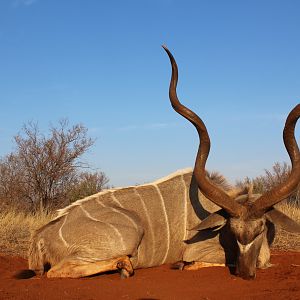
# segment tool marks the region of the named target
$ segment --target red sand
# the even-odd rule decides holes
[[[121,280],[119,274],[104,274],[88,278],[78,279],[48,279],[47,277],[18,280],[13,278],[14,273],[27,267],[27,261],[19,257],[0,256],[0,299],[44,300],[61,299],[83,299],[87,300],[98,299],[198,299],[265,299],[300,299],[300,252],[274,252],[271,261],[275,266],[265,270],[258,270],[256,279],[252,281],[243,280],[230,274],[228,268],[217,267],[205,268],[198,271],[185,271],[173,270],[167,265],[155,268],[136,270],[134,276],[128,279]]]

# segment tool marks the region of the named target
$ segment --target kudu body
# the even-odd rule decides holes
[[[182,261],[181,266],[186,269],[195,269],[205,266],[219,264],[236,265],[238,273],[244,278],[254,278],[256,267],[268,267],[270,256],[269,245],[272,239],[273,223],[277,223],[288,230],[300,232],[300,226],[283,214],[274,209],[273,205],[284,199],[295,190],[300,179],[299,151],[294,136],[294,128],[300,113],[300,104],[293,109],[287,120],[284,135],[285,143],[293,165],[292,173],[286,182],[264,195],[252,195],[251,190],[240,191],[232,190],[227,191],[210,179],[205,170],[205,164],[209,153],[210,143],[208,134],[204,124],[199,117],[179,102],[176,95],[177,75],[177,66],[171,52],[165,47],[172,64],[172,76],[170,86],[170,99],[174,109],[194,124],[199,134],[200,143],[194,170],[182,170],[155,182],[139,186],[108,190],[77,201],[59,211],[56,218],[33,234],[29,254],[29,269],[36,274],[42,274],[49,263],[51,267],[47,274],[48,277],[81,277],[112,270],[120,270],[122,277],[128,277],[133,273],[133,269],[155,266]]]
[[[199,225],[200,220],[205,218],[211,213],[220,208],[205,198],[199,191],[191,169],[184,169],[176,172],[155,182],[143,185],[124,188],[107,190],[75,202],[60,211],[55,219],[34,233],[29,252],[29,268],[37,274],[43,274],[45,264],[50,264],[51,268],[48,272],[47,277],[80,277],[111,270],[120,269],[123,277],[132,274],[132,269],[156,266],[166,263],[173,263],[179,261],[185,261],[190,262],[198,260],[206,262],[225,263],[225,254],[219,242],[217,233],[210,235],[211,241],[199,241],[197,245],[184,243],[198,232],[192,228]],[[217,175],[215,181],[219,180]]]

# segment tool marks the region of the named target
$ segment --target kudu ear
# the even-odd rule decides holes
[[[283,213],[279,211],[274,208],[271,209],[271,210],[266,213],[266,215],[267,219],[276,225],[289,232],[296,233],[300,233],[300,224],[299,224],[293,220]]]
[[[200,224],[193,228],[191,229],[198,231],[207,229],[211,228],[215,228],[213,230],[215,231],[220,229],[225,225],[227,220],[225,211],[222,209],[212,214],[211,214],[200,223]]]

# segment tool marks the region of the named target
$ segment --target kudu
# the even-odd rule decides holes
[[[205,171],[205,167],[210,149],[210,140],[208,132],[204,123],[195,113],[180,103],[176,90],[178,78],[178,70],[176,62],[170,51],[164,46],[163,46],[169,57],[172,68],[172,74],[169,91],[169,97],[174,110],[192,123],[197,130],[199,136],[200,142],[194,168],[194,174],[199,188],[206,197],[222,209],[212,214],[199,225],[196,229],[201,230],[218,226],[219,229],[224,226],[223,233],[225,240],[231,244],[231,250],[228,259],[234,252],[236,256],[233,262],[236,264],[236,271],[242,278],[247,279],[255,278],[256,272],[256,267],[264,268],[269,266],[270,253],[268,241],[268,232],[271,226],[270,223],[276,223],[280,224],[288,230],[294,232],[300,232],[300,225],[296,223],[280,212],[276,210],[273,206],[288,197],[298,187],[300,180],[300,158],[299,149],[295,137],[295,127],[300,114],[300,103],[290,112],[287,118],[283,134],[284,143],[292,163],[292,170],[288,179],[263,195],[253,195],[250,188],[247,195],[240,196],[236,198],[231,197],[221,189],[213,184],[207,177]],[[229,245],[224,246],[228,249]]]
[[[300,178],[299,152],[294,136],[294,128],[300,113],[299,105],[291,112],[287,120],[284,135],[286,146],[292,160],[293,170],[288,181],[262,196],[253,195],[248,191],[227,190],[218,179],[210,179],[205,170],[205,163],[209,152],[210,140],[206,129],[201,119],[191,111],[180,104],[176,96],[177,68],[175,61],[168,49],[164,47],[170,58],[172,66],[172,76],[170,86],[170,97],[173,108],[194,124],[199,134],[201,140],[194,170],[182,170],[149,184],[124,188],[107,190],[80,200],[58,211],[58,216],[33,234],[29,251],[29,275],[44,274],[46,265],[50,265],[47,277],[71,277],[76,278],[113,270],[119,270],[122,277],[129,277],[136,268],[152,267],[167,263],[177,263],[185,269],[191,270],[212,265],[236,264],[240,275],[245,278],[254,277],[256,265],[263,267],[268,266],[270,257],[267,236],[272,222],[276,222],[291,231],[299,231],[299,225],[273,208],[273,205],[287,197],[296,187]],[[25,276],[23,272],[19,277]]]

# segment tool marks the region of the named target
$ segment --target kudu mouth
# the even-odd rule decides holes
[[[210,182],[206,175],[205,167],[210,149],[210,140],[208,132],[204,123],[200,117],[191,110],[180,103],[176,91],[178,79],[178,70],[176,62],[172,54],[165,45],[162,46],[168,55],[172,66],[172,72],[169,89],[169,96],[173,109],[193,124],[198,132],[199,140],[199,145],[194,168],[194,174],[199,188],[206,198],[222,208],[232,217],[237,218],[241,217],[245,219],[246,217],[259,218],[272,207],[272,206],[286,198],[296,189],[300,181],[300,158],[299,149],[295,137],[295,127],[300,114],[300,104],[296,105],[288,115],[283,132],[283,137],[284,143],[292,164],[292,170],[290,176],[285,181],[259,197],[252,205],[243,205],[237,202],[224,191]],[[254,276],[251,272],[242,271],[241,276],[248,279]],[[258,255],[258,249],[255,255]]]

